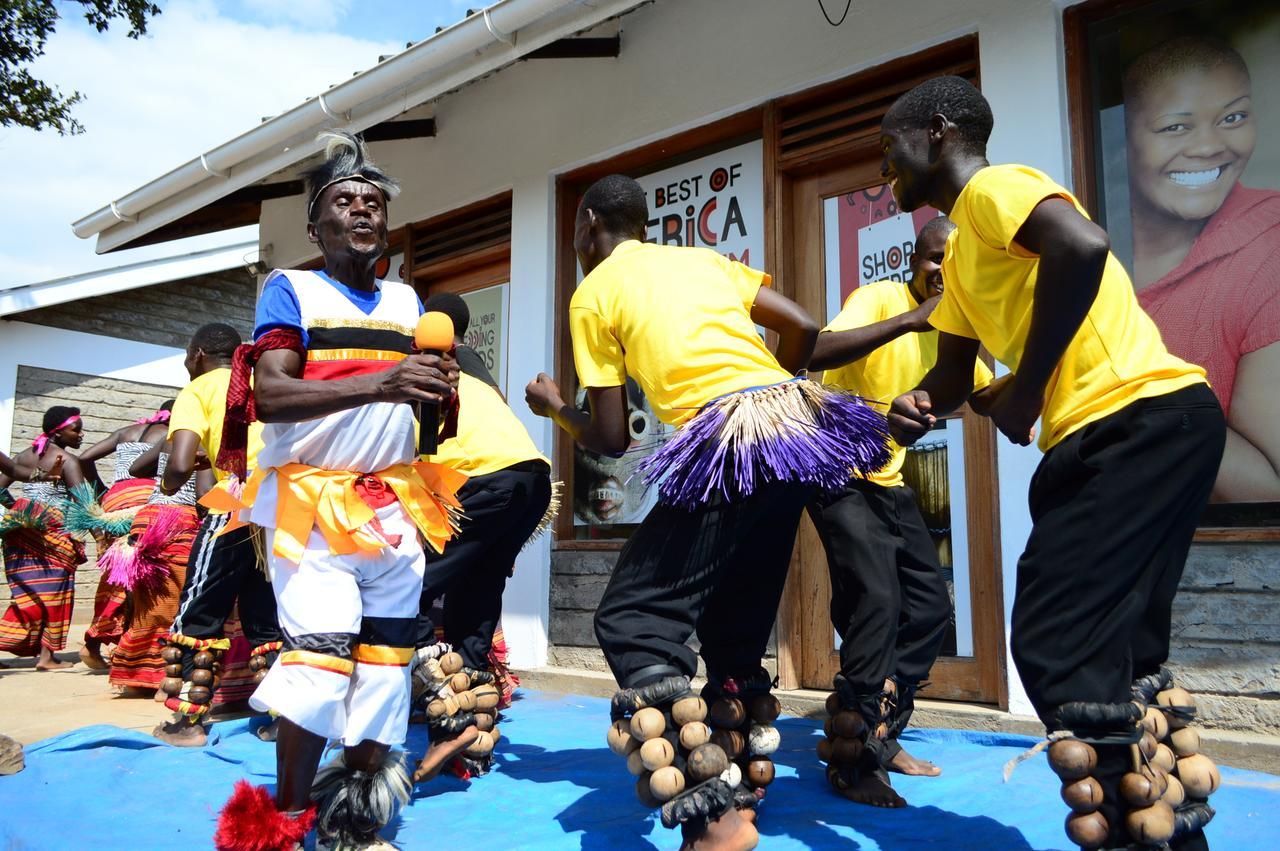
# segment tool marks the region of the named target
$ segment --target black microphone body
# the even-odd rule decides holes
[[[418,455],[434,455],[438,451],[440,423],[440,404],[436,402],[419,401],[416,405],[419,424],[418,447]],[[439,350],[425,350],[424,354],[442,356],[443,352]]]

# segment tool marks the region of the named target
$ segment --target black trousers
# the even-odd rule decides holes
[[[465,512],[460,536],[447,544],[442,555],[428,549],[417,631],[417,647],[424,647],[437,641],[431,611],[434,601],[444,594],[443,623],[445,638],[471,667],[485,670],[494,632],[501,616],[503,591],[518,554],[543,517],[551,500],[550,467],[542,461],[531,461],[468,480],[457,494]]]
[[[1171,608],[1197,522],[1213,487],[1225,443],[1225,422],[1221,408],[1207,385],[1200,384],[1165,395],[1138,401],[1069,435],[1045,455],[1031,482],[1030,501],[1033,529],[1019,564],[1011,632],[1011,652],[1031,702],[1048,727],[1056,707],[1068,701],[1125,703],[1134,679],[1154,672],[1168,659]],[[1120,778],[1128,766],[1129,746],[1100,746],[1097,772],[1106,800],[1102,812],[1113,826],[1121,820],[1115,808]],[[1175,844],[1177,848],[1207,848],[1202,833]]]
[[[770,482],[746,499],[730,505],[718,498],[693,512],[661,505],[652,510],[624,546],[595,615],[595,634],[617,681],[625,688],[644,684],[654,666],[670,666],[691,677],[697,669],[697,656],[685,643],[696,632],[711,679],[755,673],[765,652],[786,578],[800,516],[812,492],[809,486]]]
[[[255,647],[283,639],[277,618],[275,597],[270,582],[259,568],[251,536],[253,527],[245,526],[218,537],[231,515],[210,515],[202,523],[192,549],[173,630],[193,638],[222,638],[225,623],[238,601],[241,626],[248,641]]]
[[[841,492],[818,497],[808,507],[826,552],[832,591],[830,610],[833,625],[841,636],[841,673],[860,694],[877,694],[890,674],[911,685],[924,680],[937,657],[951,619],[952,605],[940,568],[936,548],[918,508],[914,493],[907,486],[890,488],[861,480],[852,480]]]

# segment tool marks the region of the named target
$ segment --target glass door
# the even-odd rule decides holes
[[[993,428],[990,422],[965,409],[939,422],[931,434],[908,451],[902,474],[915,493],[936,547],[955,611],[942,652],[923,697],[998,703],[1002,701],[1004,650],[996,526],[996,484]],[[930,209],[899,213],[888,186],[879,182],[878,158],[865,157],[846,166],[791,180],[789,198],[788,256],[795,296],[825,323],[833,319],[850,293],[860,286],[887,279],[906,282],[917,230],[939,212]],[[804,687],[828,689],[839,668],[839,642],[829,618],[830,585],[820,540],[806,518],[790,579],[801,602],[798,678]]]

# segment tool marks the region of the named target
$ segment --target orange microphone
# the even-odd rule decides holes
[[[414,346],[418,351],[429,354],[441,355],[452,348],[454,344],[454,326],[449,316],[443,312],[431,311],[420,316],[414,333]],[[439,415],[439,403],[419,402],[417,406],[419,425],[418,454],[423,455],[434,455],[438,449]]]

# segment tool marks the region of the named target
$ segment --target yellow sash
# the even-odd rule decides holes
[[[239,510],[252,506],[269,471],[277,474],[277,506],[273,553],[296,564],[300,562],[312,529],[318,527],[334,555],[377,552],[390,544],[372,525],[376,513],[355,491],[355,483],[365,474],[341,470],[327,470],[296,463],[280,467],[256,470],[246,483],[238,500],[225,489],[211,490],[201,502],[213,510]],[[445,543],[456,534],[462,506],[455,495],[468,476],[438,464],[422,461],[395,466],[370,474],[389,487],[432,549],[443,553]],[[246,524],[236,515],[220,534]]]

